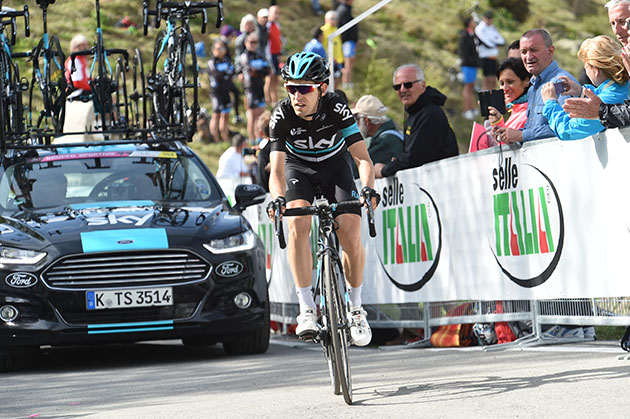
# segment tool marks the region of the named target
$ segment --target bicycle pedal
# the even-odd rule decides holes
[[[307,331],[297,336],[299,339],[306,342],[317,342],[318,336],[318,332],[316,331]]]

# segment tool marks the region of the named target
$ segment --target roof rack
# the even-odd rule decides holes
[[[110,129],[104,132],[100,130],[62,133],[58,133],[47,131],[39,131],[33,130],[29,133],[9,138],[5,138],[0,147],[2,154],[9,150],[21,150],[44,149],[72,147],[92,147],[108,145],[135,144],[142,144],[153,145],[169,143],[174,143],[178,148],[183,143],[192,141],[182,134],[181,130],[172,128],[173,129],[162,129],[159,131],[147,129],[136,129],[132,130],[124,129]],[[78,135],[85,135],[94,134],[110,137],[122,136],[127,138],[114,140],[108,138],[96,141],[82,142],[55,143],[54,140],[65,136]]]

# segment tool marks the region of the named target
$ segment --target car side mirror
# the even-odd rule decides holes
[[[266,192],[263,187],[257,184],[241,184],[236,187],[235,192],[235,197],[236,203],[234,207],[241,212],[246,208],[252,205],[260,204],[264,202],[266,196]]]

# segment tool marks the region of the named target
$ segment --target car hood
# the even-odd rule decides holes
[[[161,248],[189,246],[192,240],[201,243],[216,238],[221,238],[240,233],[250,228],[246,219],[230,208],[226,201],[220,202],[202,203],[209,206],[197,206],[191,203],[156,203],[149,201],[133,201],[129,202],[104,202],[75,205],[69,207],[46,210],[31,210],[0,216],[0,244],[39,251],[53,246],[58,254],[98,251],[98,246],[103,246],[103,250],[126,250],[145,248]]]

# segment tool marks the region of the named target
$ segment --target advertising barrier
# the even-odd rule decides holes
[[[630,295],[630,282],[624,278],[630,268],[630,197],[627,192],[630,175],[630,131],[609,130],[583,140],[565,142],[554,139],[526,143],[521,147],[497,147],[444,160],[398,173],[394,176],[376,181],[376,188],[384,200],[375,213],[378,236],[374,239],[369,238],[365,216],[362,235],[367,252],[363,298],[365,304],[380,304],[469,300],[524,300],[609,297]],[[262,207],[247,209],[246,216],[265,243],[272,301],[282,303],[296,302],[285,251],[277,247],[272,225]],[[234,186],[224,185],[227,193],[233,193]]]

